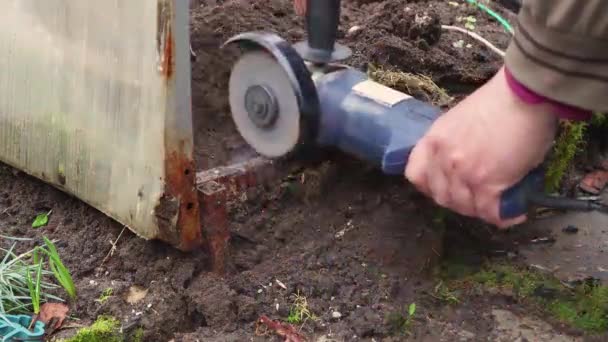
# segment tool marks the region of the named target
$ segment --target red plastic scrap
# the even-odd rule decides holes
[[[585,176],[580,182],[579,186],[582,190],[591,194],[597,195],[602,192],[608,183],[608,170],[595,170],[585,175]]]
[[[40,313],[33,316],[30,326],[30,330],[38,320],[39,321],[43,322],[49,330],[47,330],[47,333],[52,333],[57,330],[61,328],[66,318],[69,311],[68,306],[62,303],[50,303],[48,302],[43,304],[40,308]]]
[[[304,342],[305,340],[296,330],[292,325],[272,320],[263,314],[259,319],[258,322],[264,325],[269,329],[276,333],[278,335],[285,338],[285,342]]]

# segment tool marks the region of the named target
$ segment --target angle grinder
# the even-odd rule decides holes
[[[239,34],[229,39],[224,45],[237,44],[244,52],[233,67],[229,82],[229,101],[233,119],[238,131],[247,143],[262,156],[269,158],[279,158],[296,153],[302,148],[312,146],[337,149],[372,164],[388,175],[403,175],[410,152],[441,114],[440,109],[403,93],[370,80],[366,74],[340,63],[351,55],[351,49],[336,42],[340,13],[340,0],[308,0],[306,14],[307,40],[293,45],[274,33],[259,31]],[[540,168],[533,171],[517,184],[503,193],[500,211],[502,219],[514,218],[527,213],[531,204],[543,199],[544,174]]]

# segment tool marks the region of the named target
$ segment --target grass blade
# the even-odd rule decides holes
[[[66,266],[62,262],[55,246],[48,238],[44,237],[43,238],[48,250],[46,251],[49,257],[49,265],[55,277],[64,289],[68,295],[72,300],[76,299],[77,293],[70,273]]]

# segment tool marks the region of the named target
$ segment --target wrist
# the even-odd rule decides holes
[[[547,104],[551,106],[553,114],[560,119],[576,121],[582,121],[590,119],[592,115],[592,111],[587,110],[568,105],[548,98],[533,91],[518,81],[505,66],[504,70],[506,81],[511,91],[523,102],[532,105]]]

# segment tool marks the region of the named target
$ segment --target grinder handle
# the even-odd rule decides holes
[[[544,183],[544,170],[539,167],[528,173],[524,178],[501,194],[501,197],[499,210],[500,218],[504,220],[515,218],[527,213],[530,206],[534,204],[534,199],[545,192],[543,191]]]
[[[534,204],[534,199],[544,193],[544,170],[540,167],[539,167],[529,172],[524,178],[501,194],[501,197],[499,210],[500,218],[504,220],[515,218],[527,213],[530,206]],[[392,165],[392,168],[398,167],[403,171],[398,173],[402,175],[406,167],[407,159],[403,161],[402,166]],[[408,145],[407,151],[411,151],[411,149]]]
[[[537,167],[528,173],[524,178],[501,194],[501,198],[499,211],[501,219],[505,220],[518,217],[527,213],[531,205],[535,204],[535,199],[540,195],[544,194],[544,171],[541,167]],[[399,139],[394,141],[390,149],[386,151],[383,159],[382,168],[386,174],[399,175],[403,175],[409,158],[409,155],[416,142],[410,141],[403,141]],[[404,154],[407,158],[402,158]]]
[[[543,193],[544,181],[544,171],[540,166],[529,173],[519,182],[501,194],[500,211],[500,217],[504,220],[518,217],[527,213],[528,209],[533,203],[533,198]]]

